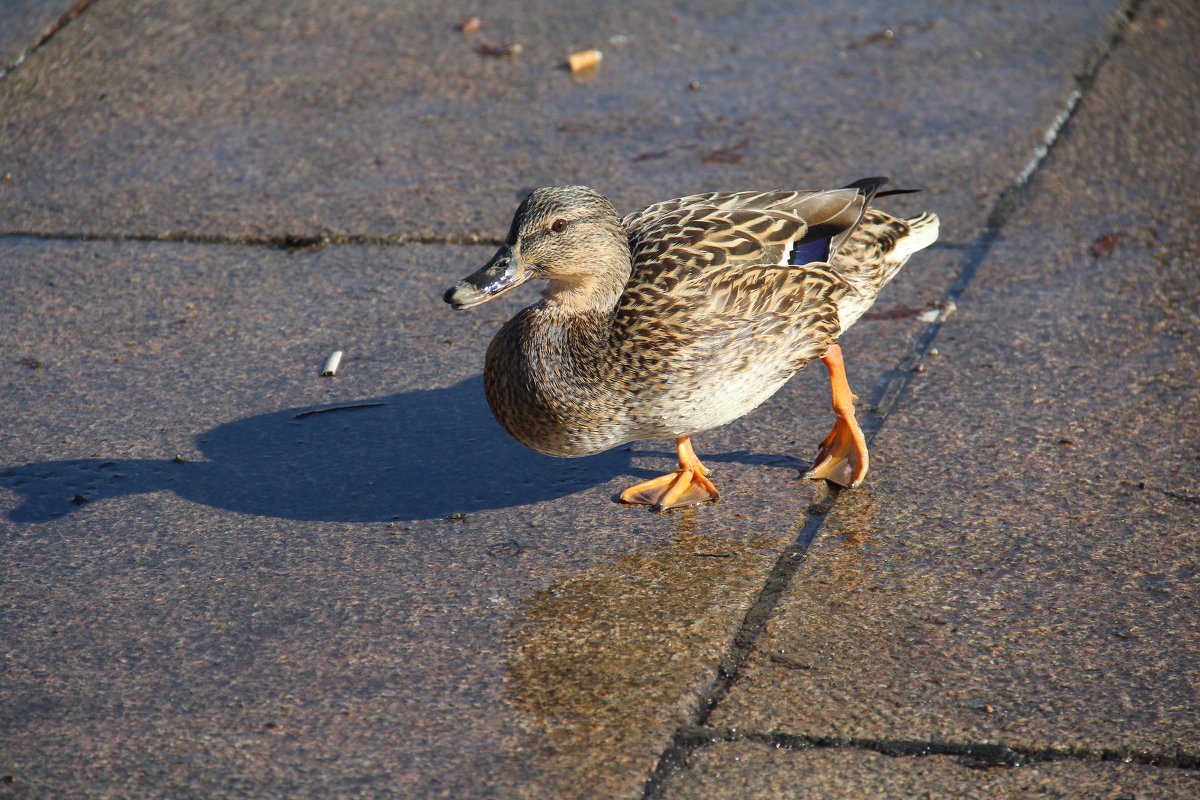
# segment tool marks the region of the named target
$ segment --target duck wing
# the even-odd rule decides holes
[[[690,374],[734,375],[749,370],[767,373],[764,384],[786,376],[825,351],[839,333],[838,300],[852,289],[835,269],[818,257],[794,263],[795,253],[810,251],[817,241],[823,254],[861,215],[862,194],[853,189],[814,193],[784,192],[697,195],[661,203],[626,217],[633,264],[632,275],[618,304],[613,328],[624,363],[636,363],[643,374],[665,368],[676,380]]]
[[[678,255],[695,261],[694,268],[716,267],[731,263],[801,266],[814,261],[829,261],[841,248],[861,221],[868,205],[887,178],[867,178],[839,189],[816,191],[782,190],[763,192],[714,192],[667,200],[628,215],[622,221],[629,234],[635,279],[643,268],[657,272],[664,259],[677,260]]]

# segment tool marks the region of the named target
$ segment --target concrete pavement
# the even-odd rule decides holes
[[[175,3],[93,0],[0,80],[0,298],[6,420],[0,431],[0,797],[1194,797],[1198,792],[1196,552],[1200,515],[1196,230],[1197,12],[1186,3],[1063,3],[936,9],[916,4],[720,4],[607,5],[586,16],[551,4]],[[760,410],[696,441],[722,487],[721,503],[662,516],[611,502],[620,488],[669,464],[667,443],[649,442],[588,459],[561,462],[522,450],[489,419],[478,376],[488,338],[529,295],[452,315],[439,293],[488,257],[525,187],[579,180],[608,193],[620,208],[705,189],[832,185],[879,172],[927,192],[888,199],[889,209],[940,213],[944,241],[918,257],[843,342],[873,444],[873,475],[830,505],[819,486],[796,481],[829,422],[824,378],[803,373]],[[600,75],[578,83],[562,67],[566,54],[589,46],[606,52]],[[5,27],[3,57],[29,49],[46,33],[41,21]],[[317,376],[332,349],[347,352],[337,379]],[[479,55],[481,45],[518,42],[516,58]],[[931,324],[919,314],[950,299],[958,310]],[[0,6],[14,21],[31,18],[20,3]],[[472,14],[484,20],[476,34],[454,27]]]

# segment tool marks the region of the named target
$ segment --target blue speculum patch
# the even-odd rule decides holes
[[[801,266],[814,262],[828,261],[831,238],[822,238],[795,245],[788,261],[789,265]]]

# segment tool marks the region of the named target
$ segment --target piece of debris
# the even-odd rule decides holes
[[[484,42],[475,47],[475,52],[482,56],[498,58],[512,58],[520,54],[523,50],[523,45],[519,42],[514,42],[507,44],[500,44]]]
[[[862,316],[863,319],[876,320],[891,320],[902,319],[919,315],[928,310],[923,308],[915,308],[904,306],[894,308],[885,310],[872,310],[865,312]]]
[[[385,406],[387,403],[379,402],[371,402],[369,403],[362,403],[342,405],[309,410],[297,413],[293,416],[293,419],[299,419],[307,417],[331,412]]]
[[[634,163],[667,157],[671,153],[670,149],[660,151],[644,152],[632,158]]]
[[[31,356],[23,356],[12,363],[31,369],[42,369],[44,365],[41,361]]]
[[[917,318],[924,322],[930,323],[943,321],[957,309],[955,300],[945,300],[944,302],[940,302],[933,308],[923,311],[917,315]]]
[[[343,351],[337,350],[332,353],[326,361],[320,374],[323,377],[335,377],[338,368],[343,355]]]
[[[860,40],[847,45],[846,50],[853,50],[875,43],[883,41],[893,41],[896,37],[896,33],[890,29],[876,32]]]
[[[1090,246],[1089,251],[1094,258],[1101,258],[1110,254],[1118,243],[1119,235],[1115,233],[1108,233],[1097,238]]]
[[[740,163],[744,157],[743,151],[747,146],[750,140],[745,139],[735,144],[702,153],[700,157],[703,162],[708,163],[716,163],[733,164]]]
[[[577,79],[587,79],[593,77],[599,70],[603,56],[602,52],[596,48],[573,53],[568,56],[567,65],[572,76]]]
[[[446,515],[446,519],[450,521],[462,521],[466,520],[469,516],[469,514],[462,512],[453,512]]]
[[[460,23],[457,27],[459,31],[465,35],[469,35],[478,31],[482,26],[482,20],[476,16],[471,16]]]
[[[812,665],[801,663],[785,656],[774,654],[769,654],[769,660],[774,663],[789,669],[806,671],[815,669]]]

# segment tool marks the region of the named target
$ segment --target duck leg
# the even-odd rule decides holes
[[[817,459],[804,477],[815,479],[825,479],[842,486],[852,488],[859,486],[867,473],[869,464],[869,457],[864,436],[856,420],[853,404],[856,399],[848,384],[839,345],[833,344],[821,358],[829,373],[833,408],[837,417],[834,427],[822,443]]]
[[[692,448],[689,435],[675,439],[680,467],[677,471],[652,479],[629,488],[621,494],[620,499],[625,503],[657,506],[661,509],[694,505],[719,497],[716,487],[706,478],[709,471],[699,460]]]

